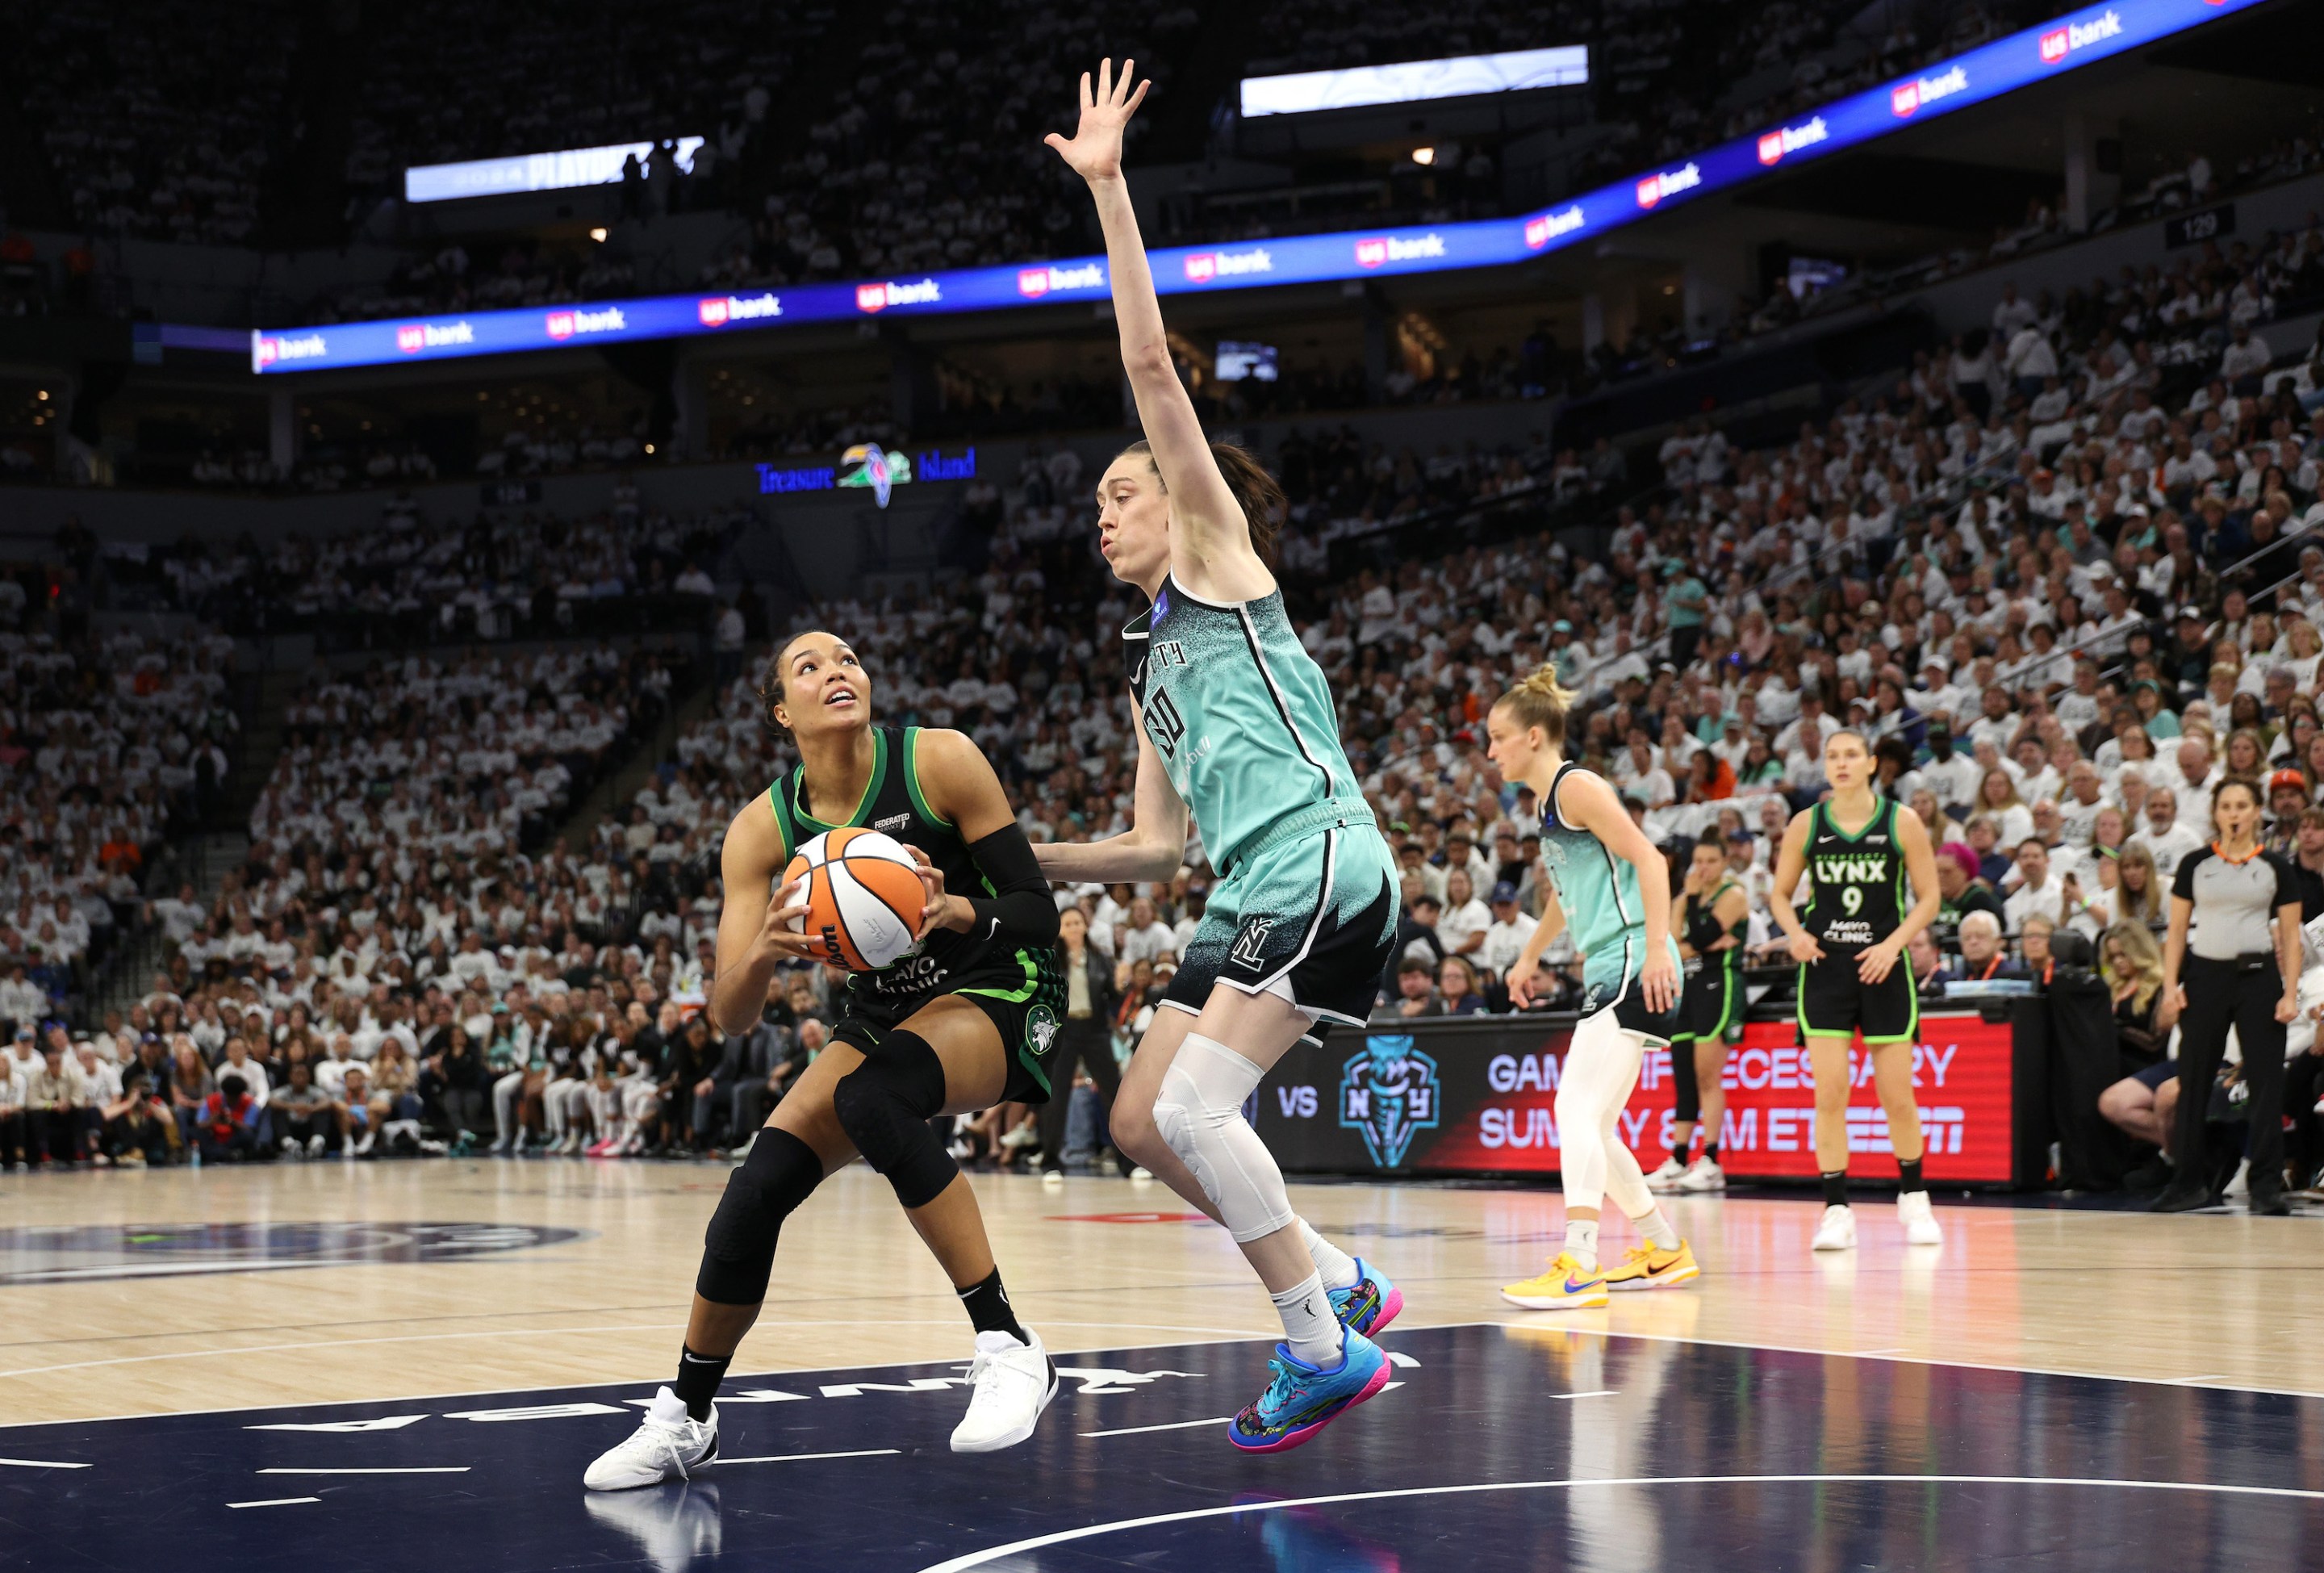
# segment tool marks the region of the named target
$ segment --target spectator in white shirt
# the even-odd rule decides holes
[[[1516,884],[1503,880],[1492,888],[1490,905],[1493,921],[1486,931],[1476,958],[1497,977],[1505,977],[1536,930],[1538,922],[1520,909]]]
[[[2063,884],[2052,868],[2048,848],[2038,837],[2026,837],[2017,849],[2017,867],[2022,879],[2017,890],[2004,903],[2011,933],[2022,932],[2026,917],[2040,914],[2057,925],[2064,921],[2061,912],[2064,893]]]
[[[1130,966],[1141,960],[1151,962],[1165,958],[1176,959],[1176,939],[1171,929],[1159,921],[1152,899],[1139,895],[1131,901],[1126,920],[1115,934],[1117,962]]]
[[[1466,867],[1453,867],[1447,873],[1447,903],[1435,927],[1440,943],[1447,954],[1469,956],[1480,950],[1494,919],[1490,909],[1475,896],[1473,877]]]
[[[2153,789],[2145,801],[2145,826],[2128,838],[2128,843],[2144,847],[2155,863],[2157,874],[2166,884],[2173,876],[2180,861],[2206,844],[2195,823],[2180,815],[2178,795],[2168,786]]]

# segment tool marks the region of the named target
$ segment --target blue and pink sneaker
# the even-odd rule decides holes
[[[1330,1290],[1326,1295],[1341,1325],[1368,1337],[1375,1336],[1390,1324],[1404,1308],[1404,1296],[1388,1278],[1363,1258],[1354,1259],[1359,1281],[1350,1288]]]
[[[1377,1394],[1388,1384],[1394,1369],[1384,1354],[1361,1334],[1343,1327],[1341,1360],[1334,1368],[1318,1368],[1301,1360],[1280,1343],[1269,1363],[1274,1376],[1265,1391],[1230,1422],[1230,1439],[1238,1448],[1251,1452],[1282,1451],[1302,1445],[1344,1411]]]

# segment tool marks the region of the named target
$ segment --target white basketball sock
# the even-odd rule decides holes
[[[1322,1283],[1326,1290],[1351,1289],[1359,1282],[1360,1273],[1353,1258],[1334,1245],[1303,1218],[1298,1222],[1305,1244],[1318,1270]]]
[[[1599,1265],[1597,1249],[1600,1223],[1594,1218],[1590,1220],[1568,1219],[1563,1249],[1586,1271],[1594,1271]]]
[[[1286,1328],[1286,1341],[1293,1355],[1311,1365],[1327,1369],[1337,1366],[1342,1356],[1341,1328],[1332,1310],[1320,1274],[1312,1275],[1290,1290],[1269,1293]]]
[[[1658,1205],[1653,1205],[1644,1214],[1634,1216],[1632,1221],[1648,1241],[1659,1249],[1666,1251],[1676,1250],[1681,1238]]]

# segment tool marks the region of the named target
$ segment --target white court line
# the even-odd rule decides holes
[[[1547,1396],[1559,1400],[1577,1400],[1618,1395],[1619,1390],[1597,1390],[1589,1392],[1554,1393]]]
[[[721,1457],[712,1461],[722,1466],[833,1459],[879,1456],[899,1456],[901,1450],[895,1448],[877,1448],[850,1451],[842,1451],[793,1455],[737,1457]]]
[[[318,1341],[152,1354],[0,1371],[0,1379],[142,1363],[401,1343],[558,1335],[683,1331],[687,1324],[681,1323],[556,1328],[519,1328]],[[1044,1319],[1043,1326],[1209,1333],[1237,1338],[1279,1337],[1279,1329],[1274,1332],[1185,1326],[1181,1324],[1147,1324]],[[885,1321],[831,1320],[787,1321],[769,1328],[778,1332],[796,1328],[957,1327],[957,1321],[947,1318]],[[296,1408],[328,1404],[418,1402],[422,1398],[464,1396],[458,1393],[401,1398],[316,1401],[297,1404],[250,1406],[259,1408]],[[169,1411],[172,1413],[240,1412],[213,1410]],[[834,1365],[808,1370],[839,1370],[868,1367]],[[943,1362],[890,1362],[894,1365]],[[53,1421],[34,1423],[87,1423]]]
[[[1900,1346],[1896,1347],[1854,1351],[1853,1353],[1861,1357],[1876,1357],[1904,1355],[1910,1353],[1909,1347]]]
[[[1030,1551],[1121,1531],[1238,1514],[1426,1496],[1558,1489],[1744,1484],[1803,1484],[2062,1485],[2200,1493],[2324,1501],[2324,1491],[2179,1482],[2067,1477],[1954,1475],[1795,1474],[1565,1479],[1467,1484],[1380,1490],[1214,1506],[1140,1517],[1054,1532],[973,1552],[922,1568],[919,1573],[962,1573]]]
[[[229,1503],[224,1505],[231,1509],[258,1508],[304,1504],[316,1504],[321,1501],[318,1496],[306,1496]]]
[[[470,1467],[270,1467],[258,1469],[255,1473],[263,1476],[397,1476],[469,1472]]]
[[[1228,1423],[1233,1417],[1213,1418],[1106,1430],[1087,1431],[1079,1434],[1089,1439],[1147,1433],[1217,1425]]]
[[[2180,1385],[2188,1385],[2218,1382],[2226,1379],[2220,1374],[2209,1374],[2164,1379],[2160,1379],[2164,1384]]]
[[[0,1458],[0,1467],[70,1469],[84,1469],[93,1467],[88,1463],[50,1461],[12,1458]]]

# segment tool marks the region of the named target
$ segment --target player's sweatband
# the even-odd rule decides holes
[[[991,896],[968,898],[973,919],[969,933],[973,938],[1005,937],[1024,945],[1048,946],[1056,942],[1060,915],[1022,827],[1011,822],[967,847],[970,855],[994,893]]]

